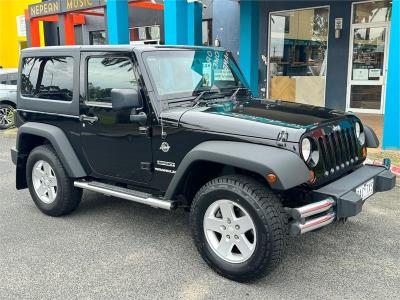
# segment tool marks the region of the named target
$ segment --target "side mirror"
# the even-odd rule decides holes
[[[142,100],[139,91],[136,89],[112,89],[111,92],[112,108],[114,111],[118,111],[126,109],[141,108],[142,106]]]

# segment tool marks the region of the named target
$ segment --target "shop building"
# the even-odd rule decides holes
[[[44,0],[28,7],[27,13],[31,26],[34,27],[31,33],[35,34],[35,24],[43,21],[45,34],[44,43],[47,46],[64,45],[72,44],[77,45],[94,45],[109,44],[108,35],[108,29],[118,28],[120,22],[115,26],[107,27],[107,11],[106,0]],[[132,0],[127,2],[128,6],[127,10],[128,18],[127,24],[129,43],[134,44],[165,44],[164,23],[164,0],[146,1]],[[211,30],[212,6],[213,0],[204,0],[201,18],[203,20],[202,27],[199,32],[202,31],[202,44],[212,44]],[[31,46],[35,46],[38,42],[34,39],[29,41]],[[67,21],[71,18],[71,22]]]
[[[214,15],[214,37],[235,53],[239,53],[240,61],[245,61],[243,68],[258,65],[258,71],[250,70],[248,78],[254,92],[258,92],[260,96],[272,99],[278,99],[362,113],[385,115],[384,148],[400,148],[400,105],[398,72],[400,51],[398,47],[399,31],[399,1],[267,1],[238,1],[220,0],[217,5],[224,7],[228,4],[229,10],[215,9],[218,15]],[[239,41],[232,41],[227,32],[241,32]],[[249,49],[253,49],[252,53],[248,53]]]
[[[400,0],[354,1],[350,0],[290,1],[264,0],[257,1],[217,0],[212,1],[180,0],[150,1],[106,0],[75,1],[71,0],[48,0],[47,4],[58,3],[59,7],[46,14],[43,9],[31,5],[28,20],[32,39],[30,43],[34,46],[38,44],[35,21],[46,21],[45,39],[47,44],[96,44],[100,43],[121,44],[140,42],[196,45],[216,43],[230,50],[237,58],[254,94],[264,97],[316,105],[362,113],[384,115],[385,123],[383,144],[385,148],[400,148],[400,82],[398,74],[400,67]],[[77,6],[67,5],[76,2]],[[34,14],[39,10],[40,16]]]
[[[390,36],[393,7],[393,1],[260,1],[262,2],[247,4],[258,9],[253,18],[258,18],[258,28],[254,24],[253,29],[259,33],[258,72],[257,87],[262,96],[274,99],[280,99],[362,113],[385,114],[384,147],[400,148],[400,126],[399,117],[400,97],[392,95],[400,90],[398,83],[391,86],[388,80],[395,80],[393,76],[394,60],[398,59],[400,53],[395,51],[389,55]],[[394,38],[398,32],[398,24],[392,33],[392,47]],[[389,60],[391,62],[392,78],[388,78]],[[398,9],[399,2],[395,1],[395,8]],[[396,19],[395,24],[400,21]]]
[[[259,35],[257,62],[259,66],[257,88],[261,95],[274,99],[280,99],[365,113],[383,113],[385,108],[385,90],[387,74],[390,25],[392,6],[391,1],[369,1],[365,2],[351,1],[263,1],[258,4],[259,17],[258,27]],[[235,20],[224,16],[224,10],[218,10],[220,15],[213,17],[217,20],[229,20],[229,24],[222,27],[216,24],[215,33],[223,46],[230,43],[225,41],[227,36],[218,32],[227,28],[240,27],[239,17]],[[229,45],[231,50],[240,52],[240,44],[238,40],[233,46]],[[235,9],[240,11],[240,4],[236,3]],[[223,2],[232,2],[228,0],[220,0],[219,5]]]
[[[0,67],[5,69],[18,67],[19,55],[20,50],[27,47],[27,39],[24,12],[28,5],[37,2],[37,0],[20,0],[16,1],[6,0],[2,0],[0,3]],[[43,35],[43,30],[39,26],[39,38],[41,33]],[[43,37],[42,40],[43,44]]]

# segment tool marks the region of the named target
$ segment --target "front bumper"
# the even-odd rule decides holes
[[[389,170],[383,166],[364,165],[351,173],[317,190],[311,191],[312,203],[303,207],[288,209],[293,219],[290,225],[290,230],[292,235],[302,234],[325,226],[337,220],[344,219],[354,216],[360,213],[366,200],[356,193],[356,189],[372,179],[374,180],[373,194],[390,190],[396,185],[396,176]]]

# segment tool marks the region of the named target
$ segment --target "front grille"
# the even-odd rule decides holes
[[[324,165],[325,175],[326,176],[333,174],[357,162],[359,158],[358,157],[358,145],[357,140],[355,134],[354,128],[344,128],[346,129],[334,130],[326,134],[319,137],[318,140],[320,151],[321,158]]]

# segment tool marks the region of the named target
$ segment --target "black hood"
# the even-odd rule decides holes
[[[182,126],[193,129],[236,135],[246,136],[259,138],[276,139],[281,131],[286,131],[288,134],[288,142],[298,142],[300,138],[305,132],[342,118],[346,118],[353,115],[331,109],[283,101],[250,100],[243,102],[237,102],[229,101],[203,106],[179,108],[168,110],[162,113],[162,117],[171,121],[177,122]]]

